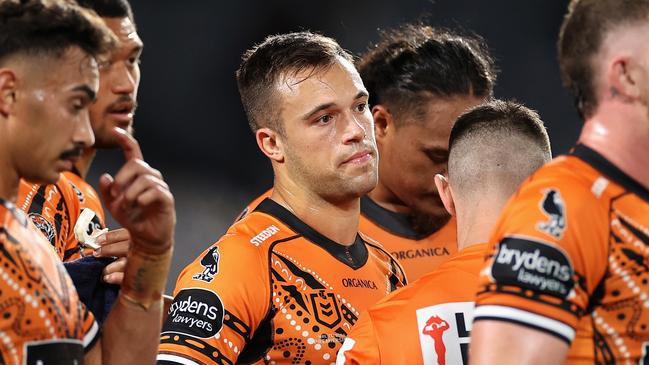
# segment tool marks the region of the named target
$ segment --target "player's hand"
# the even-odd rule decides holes
[[[121,129],[114,128],[115,137],[124,152],[125,163],[114,177],[109,174],[102,175],[100,179],[100,188],[107,208],[116,220],[129,232],[133,248],[151,254],[163,254],[172,248],[174,230],[176,219],[175,214],[174,199],[160,172],[149,166],[144,160],[138,143],[132,136]]]
[[[117,260],[106,266],[103,272],[103,279],[106,283],[118,285],[122,283],[127,260],[126,257],[127,256],[130,244],[130,236],[127,230],[123,228],[118,228],[120,229],[111,230],[98,237],[97,243],[101,245],[99,249],[95,250],[93,254],[97,257],[117,257]]]

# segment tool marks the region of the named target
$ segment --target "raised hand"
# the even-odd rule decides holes
[[[143,156],[138,143],[132,136],[121,129],[114,128],[115,135],[123,150],[126,162],[114,177],[105,173],[100,179],[100,188],[107,208],[118,222],[130,233],[131,241],[133,245],[132,249],[151,254],[161,254],[171,249],[176,218],[173,197],[160,172],[152,168],[143,160]]]

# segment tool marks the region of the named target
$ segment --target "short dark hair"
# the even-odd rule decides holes
[[[573,92],[576,105],[581,117],[585,119],[593,115],[598,106],[595,83],[595,72],[593,61],[600,50],[607,33],[619,26],[649,20],[649,0],[572,0],[561,27],[558,45],[560,68],[564,85]]]
[[[524,179],[545,163],[551,161],[551,149],[548,135],[542,121],[537,113],[518,103],[508,101],[494,100],[473,108],[459,117],[451,131],[449,142],[449,152],[448,175],[452,186],[463,194],[488,190],[492,192],[499,192],[507,196],[511,195]]]
[[[370,46],[368,51],[357,61],[357,67],[370,96],[370,105],[385,104],[399,111],[422,113],[421,106],[430,96],[447,97],[462,95],[471,95],[481,97],[492,97],[496,75],[494,64],[481,38],[474,35],[463,35],[447,30],[417,23],[403,25],[394,29],[382,32],[379,43]]]
[[[273,128],[279,133],[283,133],[282,123],[279,119],[279,108],[272,105],[273,99],[273,91],[279,79],[289,74],[297,74],[302,71],[311,69],[315,72],[330,66],[340,58],[353,62],[352,56],[346,51],[332,38],[310,32],[297,32],[270,36],[244,53],[240,67],[236,72],[238,86],[243,106],[249,121],[250,126],[253,131],[265,126]]]
[[[105,25],[103,21],[93,13],[69,1],[61,0],[25,0],[21,1],[0,1],[0,65],[6,57],[16,54],[41,55],[60,57],[70,47],[77,46],[89,55],[95,57],[101,56],[110,50],[115,43],[114,35]]]
[[[455,123],[451,131],[449,139],[449,150],[451,150],[455,144],[466,136],[482,130],[487,131],[492,131],[500,129],[505,129],[514,133],[527,137],[549,152],[550,148],[549,138],[543,122],[536,111],[530,109],[521,104],[511,101],[494,100],[477,106],[471,109],[460,116]]]
[[[129,17],[133,22],[133,14],[131,6],[128,0],[76,0],[80,6],[94,10],[100,17],[117,18]]]

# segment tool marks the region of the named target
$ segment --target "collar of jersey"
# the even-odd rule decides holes
[[[384,208],[367,196],[363,196],[361,199],[361,214],[365,217],[379,226],[383,229],[395,235],[412,240],[420,240],[425,238],[436,232],[438,229],[433,230],[430,232],[420,233],[412,229],[407,215],[391,211]]]
[[[273,216],[281,221],[301,236],[314,243],[325,250],[342,263],[354,269],[364,266],[368,258],[368,250],[362,238],[357,234],[354,242],[350,247],[336,242],[326,237],[301,220],[288,210],[270,198],[266,198],[256,207],[255,212],[261,212]]]
[[[584,145],[578,143],[570,153],[582,160],[626,189],[636,194],[644,200],[649,201],[649,190],[637,181],[625,173],[599,153]]]

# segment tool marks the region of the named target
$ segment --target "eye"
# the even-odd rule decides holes
[[[362,113],[366,111],[367,107],[367,103],[358,103],[360,104],[356,105],[355,110],[360,113]]]
[[[324,124],[328,124],[333,120],[333,116],[328,114],[325,114],[316,120],[317,123]]]
[[[141,59],[139,55],[138,56],[134,56],[130,57],[127,61],[130,66],[139,65],[141,64]]]

